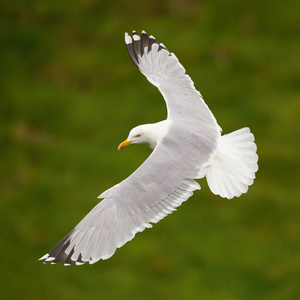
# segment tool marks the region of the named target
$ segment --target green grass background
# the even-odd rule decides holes
[[[215,299],[227,300],[246,299],[300,299],[300,187],[299,182],[300,148],[300,57],[300,2],[291,0],[247,1],[223,0],[111,1],[81,0],[67,1],[7,0],[0,2],[0,161],[0,239],[1,244],[0,293],[1,299]],[[43,265],[38,259],[57,243],[97,202],[96,197],[105,190],[125,178],[140,165],[151,151],[143,146],[133,146],[119,152],[116,146],[127,137],[130,129],[139,124],[159,121],[166,117],[165,104],[157,89],[148,82],[129,59],[124,41],[124,31],[145,29],[176,54],[194,81],[225,133],[247,126],[251,128],[257,140],[260,167],[255,183],[246,195],[229,201],[214,195],[209,191],[205,180],[200,181],[202,189],[174,213],[121,248],[108,260],[89,265],[66,267],[62,265]]]

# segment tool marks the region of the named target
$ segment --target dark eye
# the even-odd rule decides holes
[[[136,137],[140,137],[141,135],[142,134],[137,134]]]

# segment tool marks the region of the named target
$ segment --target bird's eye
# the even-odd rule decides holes
[[[140,137],[141,135],[142,134],[137,134],[136,137]]]

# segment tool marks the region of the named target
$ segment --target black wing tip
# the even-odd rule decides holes
[[[158,50],[159,52],[162,48],[163,49],[169,52],[165,45],[162,43],[160,43],[159,46]]]
[[[42,257],[38,259],[42,261],[43,261],[44,264],[49,263],[54,264],[59,263],[65,261],[64,266],[68,266],[72,264],[81,265],[87,262],[88,261],[82,260],[82,254],[80,254],[78,258],[74,260],[71,258],[74,252],[74,246],[68,255],[65,251],[70,245],[70,238],[73,232],[74,232],[74,228],[70,233],[63,238],[59,243],[46,254]]]
[[[46,263],[55,264],[65,261],[64,264],[65,266],[69,266],[74,264],[78,265],[82,265],[88,262],[89,261],[82,260],[82,254],[80,254],[77,260],[74,260],[71,258],[74,252],[74,248],[69,254],[69,255],[62,253],[54,257],[55,256],[52,256],[48,253],[39,259],[39,260],[43,261],[43,264],[48,264]]]
[[[136,32],[138,31],[133,30],[132,33],[132,35],[128,34],[128,32],[125,32],[125,42],[127,45],[130,44],[134,43],[134,41],[137,41],[142,39],[151,40],[152,45],[154,43],[155,43],[159,44],[153,35],[151,35],[149,36],[143,29],[140,35]],[[166,49],[165,45],[164,48]]]
[[[157,51],[161,51],[163,49],[169,52],[165,45],[161,43],[158,43],[154,36],[152,35],[148,35],[145,30],[142,30],[141,34],[139,36],[138,34],[134,29],[132,32],[132,36],[130,36],[126,31],[125,36],[125,41],[129,55],[136,66],[139,67],[140,59],[140,58],[145,54],[145,48],[148,54],[152,49],[152,45],[157,43],[158,47]]]
[[[136,66],[138,67],[139,61],[138,56],[136,52],[135,46],[134,39],[136,39],[138,35],[134,33],[131,35],[134,37],[131,37],[126,31],[125,36],[125,41],[128,52],[130,56],[130,57]]]
[[[135,30],[133,30],[132,33],[132,35],[128,34],[128,32],[125,32],[125,41],[126,45],[133,44],[135,40],[136,41],[140,40],[141,38]],[[142,31],[141,37],[144,34],[148,36],[145,31]]]

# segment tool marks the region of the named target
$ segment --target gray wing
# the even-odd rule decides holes
[[[171,120],[168,132],[145,162],[133,173],[126,179],[103,193],[98,198],[105,198],[89,212],[86,216],[64,239],[45,255],[41,258],[46,262],[56,263],[65,260],[66,265],[73,264],[94,263],[101,259],[106,259],[113,255],[116,249],[120,247],[133,238],[137,232],[141,232],[146,228],[152,227],[151,223],[155,223],[163,218],[191,196],[196,189],[200,189],[199,184],[192,179],[200,177],[202,167],[208,160],[216,145],[216,140],[220,134],[216,120],[205,104],[199,92],[196,91],[190,78],[185,74],[185,70],[174,55],[169,53],[165,46],[157,43],[153,37],[149,37],[144,31],[140,37],[134,32],[132,38],[127,35],[125,39],[129,53],[133,61],[150,82],[157,86],[163,95],[167,104],[169,121]]]
[[[126,32],[125,39],[128,52],[133,62],[152,84],[158,87],[163,96],[167,106],[168,112],[168,119],[183,119],[184,122],[189,120],[201,126],[205,125],[212,128],[212,132],[209,132],[211,139],[213,131],[218,135],[221,130],[216,120],[204,101],[200,93],[195,88],[192,79],[185,73],[186,71],[177,58],[174,53],[170,53],[162,43],[159,44],[153,36],[149,36],[144,30],[140,37],[134,30],[131,38]]]

